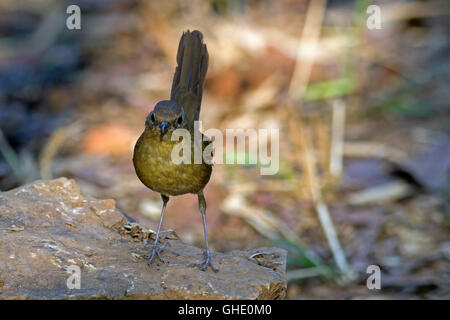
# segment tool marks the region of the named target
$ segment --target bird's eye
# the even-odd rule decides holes
[[[154,123],[155,121],[155,117],[153,113],[151,113],[150,118],[151,122]]]
[[[181,117],[178,117],[177,122],[178,125],[181,125],[183,122],[183,116],[179,116]]]

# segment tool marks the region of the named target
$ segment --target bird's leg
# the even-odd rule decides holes
[[[199,207],[202,217],[204,230],[205,242],[205,259],[204,263],[201,264],[200,269],[204,271],[206,270],[209,265],[214,272],[218,272],[218,269],[215,268],[211,260],[211,255],[209,249],[207,232],[206,219],[206,203],[205,198],[203,194],[203,190],[198,193]]]
[[[159,260],[164,263],[164,260],[161,258],[160,251],[164,249],[167,243],[164,243],[161,247],[158,242],[160,230],[163,219],[163,218],[167,203],[169,201],[169,197],[164,195],[161,195],[163,201],[163,205],[160,220],[158,227],[154,244],[152,251],[152,253],[148,262],[148,265],[150,265],[154,259],[156,254],[157,257],[158,255]]]

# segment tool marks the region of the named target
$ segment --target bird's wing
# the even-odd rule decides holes
[[[196,30],[191,32],[184,32],[180,40],[177,55],[177,65],[173,80],[171,92],[171,99],[183,106],[189,124],[192,125],[199,117],[203,88],[204,83],[208,66],[208,54],[206,46],[203,42],[203,36],[201,32]]]

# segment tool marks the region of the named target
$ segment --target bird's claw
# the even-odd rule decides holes
[[[200,270],[205,271],[206,271],[209,265],[214,272],[218,272],[219,270],[213,265],[210,253],[208,252],[204,252],[205,260],[203,263],[199,264],[197,264],[193,263],[189,265],[192,266],[200,268]]]
[[[218,269],[214,267],[213,263],[212,262],[211,257],[208,255],[201,267],[201,270],[205,272],[209,265],[214,272],[218,272]]]
[[[161,245],[157,243],[153,246],[152,253],[147,264],[150,266],[155,257],[156,255],[162,263],[165,263],[160,254],[161,251],[166,247],[167,243],[168,242],[165,242]]]

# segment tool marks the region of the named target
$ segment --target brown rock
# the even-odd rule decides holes
[[[75,182],[64,178],[48,181],[40,181],[0,194],[0,299],[86,299],[90,298],[125,299],[283,299],[286,291],[285,269],[286,251],[276,248],[262,248],[245,251],[235,251],[225,254],[213,252],[215,266],[221,270],[217,273],[208,270],[204,272],[191,265],[193,261],[201,262],[203,250],[183,243],[173,231],[165,231],[163,235],[168,244],[163,252],[166,264],[157,262],[148,267],[145,257],[152,245],[146,243],[148,237],[154,237],[154,233],[135,223],[128,222],[116,208],[114,200],[99,200],[83,196]],[[77,284],[72,273],[78,267],[80,271],[80,289],[72,287]]]

